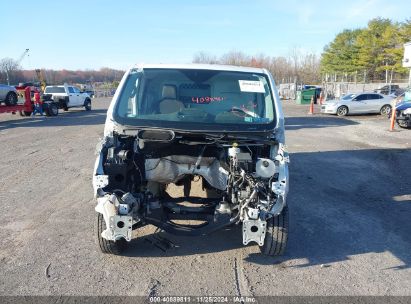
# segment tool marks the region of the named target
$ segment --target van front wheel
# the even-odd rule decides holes
[[[96,242],[103,253],[113,254],[115,255],[119,255],[126,249],[127,245],[127,241],[123,238],[119,240],[115,241],[107,240],[101,236],[101,234],[106,228],[106,224],[103,216],[101,213],[97,213],[97,216],[95,224],[95,232]]]
[[[277,216],[270,218],[267,222],[267,228],[264,242],[264,246],[260,246],[260,250],[263,254],[271,256],[278,256],[283,255],[286,249],[288,239],[289,219],[288,206],[285,206],[281,213]]]

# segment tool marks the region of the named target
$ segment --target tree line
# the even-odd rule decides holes
[[[339,33],[332,42],[325,46],[321,59],[321,71],[324,77],[328,80],[360,80],[365,82],[376,80],[386,80],[389,82],[395,78],[407,78],[408,69],[402,67],[402,60],[404,52],[403,44],[411,41],[411,19],[404,22],[394,22],[389,19],[380,18],[376,18],[369,21],[366,28],[352,29],[354,30],[346,29]]]
[[[408,74],[408,69],[402,67],[402,60],[404,52],[404,43],[411,42],[411,19],[404,22],[394,22],[390,19],[376,18],[369,21],[366,28],[352,29],[346,29],[336,35],[333,41],[325,46],[321,56],[311,53],[302,53],[296,48],[290,50],[287,56],[272,57],[261,54],[254,56],[247,55],[242,52],[234,51],[225,54],[220,57],[203,52],[197,53],[193,58],[194,63],[216,63],[267,68],[273,75],[277,83],[287,82],[306,83],[320,83],[324,81],[359,81],[363,82],[374,81],[385,81],[390,82],[394,79],[406,79]]]
[[[116,82],[120,81],[125,71],[105,67],[98,70],[62,70],[42,69],[41,71],[45,80],[48,84],[79,83],[110,82]],[[4,58],[0,60],[0,83],[7,83],[7,74],[9,79],[10,84],[15,85],[22,83],[32,82],[35,83],[40,81],[37,76],[35,70],[22,70],[15,60],[9,58]]]
[[[313,53],[302,53],[298,48],[292,48],[287,56],[268,56],[264,54],[248,55],[240,51],[233,51],[226,53],[219,57],[218,56],[201,51],[194,55],[192,62],[197,63],[222,64],[264,68],[269,70],[275,79],[276,83],[288,83],[292,82],[303,83],[318,83],[321,81],[320,68],[320,57]]]

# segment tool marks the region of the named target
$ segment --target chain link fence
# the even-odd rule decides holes
[[[397,88],[402,89],[406,89],[408,86],[408,79],[391,83],[381,82],[383,81],[377,82],[362,83],[352,82],[324,82],[318,85],[317,86],[322,88],[323,94],[326,99],[338,98],[349,93],[372,92],[377,91],[382,88],[386,86],[390,86],[394,89]],[[294,83],[283,83],[278,85],[278,92],[281,99],[288,100],[295,100],[297,95],[297,91],[301,89],[304,86]]]
[[[384,82],[364,83],[337,82],[327,82],[322,84],[322,88],[324,95],[326,99],[338,98],[347,94],[347,93],[351,93],[372,92],[377,91],[385,86],[393,88],[398,88],[403,89],[407,88],[408,84],[407,82],[397,82],[389,84]]]

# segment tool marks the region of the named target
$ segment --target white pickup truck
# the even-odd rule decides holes
[[[53,100],[58,103],[59,107],[66,111],[70,108],[75,107],[84,107],[86,111],[91,111],[91,99],[88,93],[83,93],[76,87],[65,84],[61,86],[47,86],[44,93],[47,97]]]

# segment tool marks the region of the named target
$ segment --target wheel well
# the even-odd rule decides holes
[[[57,105],[59,108],[63,108],[64,109],[66,107],[68,107],[68,103],[66,98],[59,98],[53,101],[57,104]]]

